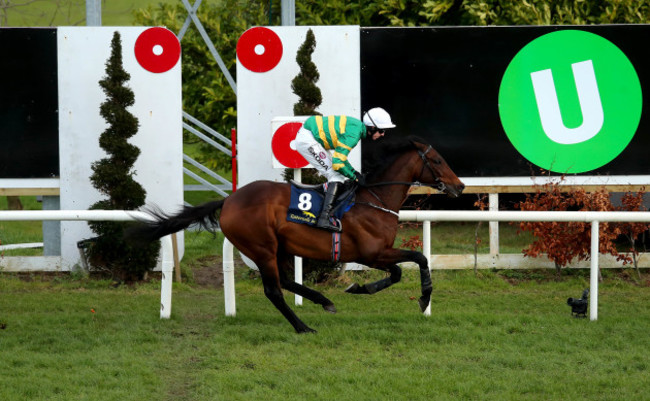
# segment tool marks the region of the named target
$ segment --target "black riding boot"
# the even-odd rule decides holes
[[[333,205],[340,183],[338,182],[329,182],[327,190],[324,200],[322,210],[319,216],[317,223],[317,227],[326,229],[332,231],[336,232],[340,232],[341,230],[340,222],[337,220],[338,224],[333,224],[330,218],[330,214],[332,210]]]

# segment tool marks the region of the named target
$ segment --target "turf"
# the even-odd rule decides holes
[[[237,282],[237,317],[224,317],[223,292],[175,284],[171,320],[158,320],[159,289],[156,283],[110,289],[108,282],[62,278],[51,281],[22,281],[9,274],[0,274],[0,380],[0,400],[211,400],[218,399],[239,400],[262,399],[269,400],[456,400],[460,399],[509,400],[588,399],[597,400],[647,399],[648,350],[650,323],[648,274],[639,283],[622,279],[625,275],[609,273],[601,285],[599,321],[572,318],[565,298],[578,296],[589,281],[584,274],[516,280],[488,270],[476,277],[469,271],[435,272],[432,316],[421,316],[414,298],[418,295],[417,274],[407,271],[403,282],[372,296],[346,295],[342,289],[351,281],[377,279],[377,273],[351,273],[330,284],[316,287],[336,303],[340,313],[333,315],[308,302],[302,307],[292,306],[306,323],[319,331],[317,335],[296,335],[291,327],[264,297],[259,279],[239,271]]]

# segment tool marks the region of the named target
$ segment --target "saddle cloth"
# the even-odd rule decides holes
[[[287,220],[292,222],[315,226],[319,215],[322,209],[325,191],[324,184],[314,185],[308,185],[296,183],[291,181],[291,199],[287,214]],[[333,207],[333,217],[341,219],[345,213],[354,205],[354,192],[353,188],[344,189],[335,201]]]

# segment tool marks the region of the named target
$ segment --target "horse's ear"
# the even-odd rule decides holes
[[[407,139],[415,148],[427,147],[428,145],[427,141],[420,137],[415,135],[409,135]]]
[[[424,144],[419,138],[409,138],[409,142],[413,145],[413,147],[417,149],[422,150],[428,146],[429,145]]]

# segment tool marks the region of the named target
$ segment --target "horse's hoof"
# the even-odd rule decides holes
[[[298,334],[313,333],[317,333],[317,331],[306,326],[305,327],[298,330],[296,330]]]
[[[421,312],[425,312],[430,302],[430,298],[426,299],[426,300],[421,297],[421,298],[418,299],[418,303],[420,307],[421,311]]]
[[[360,285],[358,283],[354,283],[345,289],[346,294],[347,293],[352,293],[354,294],[359,292]]]
[[[326,311],[331,313],[334,314],[338,311],[337,310],[334,304],[329,304],[327,305],[323,305],[323,309]]]

